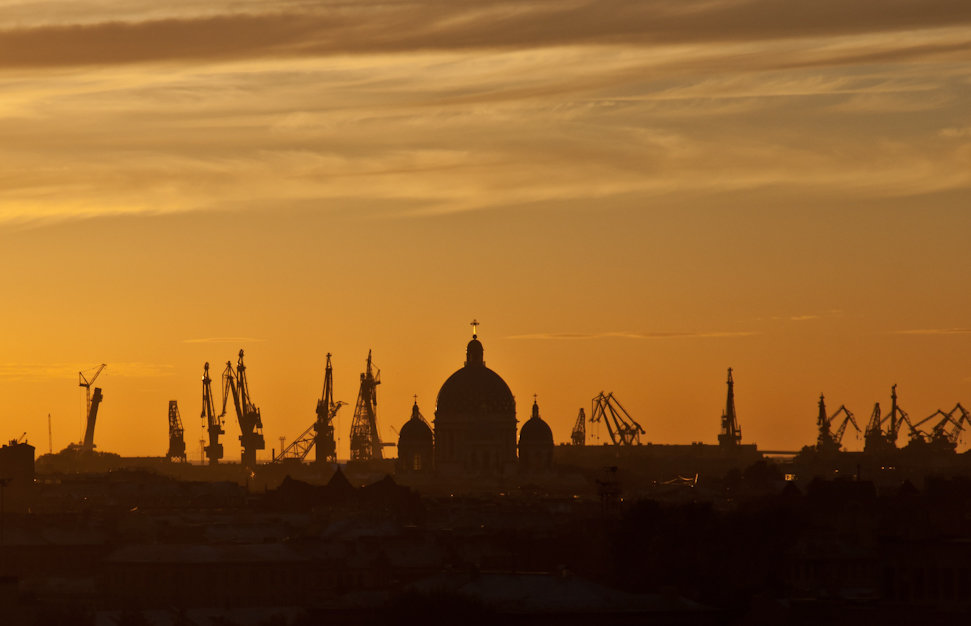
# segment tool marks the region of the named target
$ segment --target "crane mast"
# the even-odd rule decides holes
[[[209,362],[204,364],[204,375],[202,381],[202,405],[201,416],[209,438],[209,445],[203,448],[206,457],[210,465],[216,465],[223,456],[223,447],[219,440],[219,436],[224,434],[222,416],[215,413],[211,387],[211,379],[209,375]],[[225,415],[225,406],[222,414]]]
[[[350,442],[351,460],[365,461],[382,459],[382,445],[376,423],[376,386],[380,384],[380,371],[375,374],[372,368],[372,356],[369,350],[365,372],[360,375],[360,387],[353,418]]]
[[[235,372],[229,361],[223,375],[224,380],[223,395],[223,416],[225,412],[228,393],[232,395],[241,434],[239,438],[242,447],[241,462],[246,469],[253,469],[256,465],[256,451],[265,449],[260,410],[251,401],[248,384],[245,372],[244,351],[240,349]]]
[[[724,446],[738,446],[741,442],[741,430],[737,418],[734,397],[734,383],[732,373],[732,368],[728,368],[726,408],[721,417],[721,432],[718,436],[719,445]]]
[[[186,445],[184,439],[184,429],[176,400],[170,400],[168,406],[169,448],[166,456],[169,461],[176,461],[185,463],[187,459],[186,454]]]

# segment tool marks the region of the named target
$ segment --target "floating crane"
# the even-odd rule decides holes
[[[724,447],[729,446],[738,446],[741,442],[741,430],[737,418],[734,399],[734,383],[732,373],[732,368],[728,368],[727,383],[727,392],[726,407],[721,417],[721,431],[718,437],[719,445]]]
[[[837,452],[841,447],[841,442],[848,425],[852,425],[859,434],[860,428],[851,412],[842,404],[831,416],[827,417],[824,397],[821,393],[819,400],[819,412],[817,418],[817,424],[819,428],[819,434],[816,449],[821,452]],[[832,426],[842,414],[843,419],[833,435]]]
[[[244,351],[240,349],[236,369],[234,370],[231,362],[227,361],[226,368],[223,373],[223,405],[221,419],[226,413],[227,398],[232,395],[234,405],[241,434],[239,438],[242,447],[241,460],[243,467],[252,470],[256,465],[256,451],[265,449],[265,442],[262,432],[262,424],[260,410],[252,403],[245,374]]]
[[[81,450],[86,451],[91,451],[95,448],[94,439],[94,433],[98,410],[103,397],[102,389],[96,386],[92,395],[91,388],[95,381],[106,366],[106,364],[100,364],[95,370],[93,375],[88,380],[83,371],[79,371],[79,387],[83,387],[85,391],[86,405],[85,403],[86,425],[83,439],[80,445]]]
[[[223,456],[223,447],[219,440],[219,436],[224,434],[222,416],[215,413],[211,387],[211,379],[209,375],[209,365],[207,361],[204,366],[204,375],[202,381],[202,404],[201,417],[208,434],[209,440],[208,446],[202,441],[204,454],[210,465],[216,465]]]
[[[169,461],[173,461],[185,463],[187,461],[186,452],[186,445],[184,439],[184,429],[176,400],[170,400],[168,407],[169,445],[168,451],[166,456]]]
[[[640,435],[646,433],[637,421],[633,419],[614,396],[612,392],[606,394],[602,391],[592,400],[591,423],[604,421],[613,445],[640,445]]]
[[[575,424],[571,434],[572,445],[581,446],[585,445],[586,437],[586,418],[584,409],[581,407]]]
[[[376,386],[380,384],[380,371],[374,372],[372,368],[372,356],[369,350],[365,372],[360,375],[360,387],[353,418],[350,441],[350,460],[363,461],[378,460],[382,459],[382,448],[393,444],[385,444],[381,442],[376,422]]]

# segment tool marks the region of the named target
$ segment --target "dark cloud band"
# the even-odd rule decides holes
[[[201,18],[114,22],[80,25],[54,25],[0,31],[0,68],[76,66],[186,60],[219,60],[481,48],[510,48],[594,44],[662,44],[759,41],[790,38],[848,35],[889,31],[958,27],[971,23],[971,3],[961,0],[862,0],[851,3],[834,0],[800,3],[777,0],[732,0],[697,3],[663,0],[648,1],[608,0],[566,2],[547,0],[527,2],[429,2],[324,4],[322,9],[296,13],[291,5],[279,13],[235,14]]]

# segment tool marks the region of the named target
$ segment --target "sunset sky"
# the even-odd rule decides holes
[[[0,424],[4,441],[26,432],[39,453],[48,451],[47,414],[52,413],[55,451],[80,438],[78,371],[106,362],[97,448],[127,455],[162,455],[167,447],[166,403],[179,400],[190,458],[199,458],[202,366],[208,359],[215,375],[244,347],[254,402],[262,409],[267,451],[312,424],[327,352],[333,353],[337,398],[352,403],[369,348],[382,372],[377,418],[386,441],[409,416],[413,393],[430,420],[440,383],[463,363],[472,319],[478,317],[487,365],[503,376],[516,396],[519,420],[527,419],[534,393],[557,441],[567,441],[578,410],[600,391],[613,391],[655,443],[716,442],[728,366],[734,367],[742,439],[766,449],[796,449],[815,440],[816,400],[824,391],[831,411],[845,402],[863,427],[876,400],[887,408],[891,384],[897,383],[901,406],[917,419],[971,398],[971,3],[966,0],[824,0],[796,3],[779,0],[596,0],[260,1],[0,0]],[[228,416],[225,460],[239,460],[238,427]],[[346,457],[352,406],[339,417],[340,455]]]

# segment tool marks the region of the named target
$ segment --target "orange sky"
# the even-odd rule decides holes
[[[104,362],[104,402],[95,438],[100,449],[135,455],[162,454],[167,447],[166,402],[179,399],[191,456],[198,456],[201,364],[208,359],[216,374],[245,347],[253,398],[263,412],[268,455],[282,434],[291,439],[312,423],[327,351],[333,353],[337,398],[353,403],[368,348],[380,367],[379,420],[385,439],[409,417],[412,393],[429,419],[439,385],[463,362],[472,317],[480,319],[486,362],[509,382],[524,420],[535,392],[558,441],[566,441],[578,409],[601,390],[613,391],[656,442],[716,441],[726,368],[734,366],[743,439],[769,449],[794,449],[815,439],[816,396],[825,391],[831,410],[844,403],[865,423],[874,402],[889,403],[889,386],[897,382],[901,405],[917,419],[971,398],[968,235],[971,225],[971,5],[960,0],[820,2],[797,8],[778,0],[718,1],[696,4],[654,1],[246,2],[0,2],[0,289],[6,305],[0,313],[0,436],[27,436],[46,452],[46,415],[53,412],[55,450],[79,438],[78,370]],[[238,427],[227,423],[226,459],[238,459]],[[346,455],[350,407],[341,411],[341,456]]]

